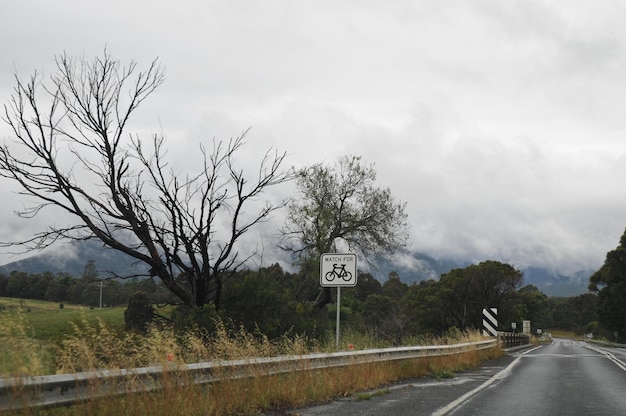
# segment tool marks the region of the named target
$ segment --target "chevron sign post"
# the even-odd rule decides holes
[[[497,308],[484,308],[482,312],[483,314],[483,336],[497,336],[498,325],[497,318]]]

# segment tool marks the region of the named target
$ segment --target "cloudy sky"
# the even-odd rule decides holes
[[[118,0],[96,3],[74,0],[20,0],[0,4],[0,98],[3,104],[9,100],[16,73],[26,78],[36,70],[48,76],[53,70],[55,55],[65,53],[93,58],[107,48],[115,58],[147,65],[156,57],[166,69],[167,81],[144,105],[138,119],[145,131],[163,131],[172,144],[171,157],[182,160],[197,150],[197,142],[234,136],[251,126],[246,152],[255,156],[271,147],[288,152],[287,164],[299,167],[353,153],[374,164],[381,184],[390,187],[398,198],[407,202],[412,231],[411,248],[437,257],[450,256],[478,261],[489,259],[505,261],[518,266],[541,265],[564,273],[601,266],[607,251],[615,248],[626,225],[626,27],[626,3],[620,0],[551,2],[528,0],[410,0],[402,1],[328,0],[292,1]],[[45,219],[19,223],[12,211],[22,206],[11,183],[0,182],[0,234],[26,233],[45,224]],[[5,141],[11,134],[4,122],[0,127],[0,138]]]

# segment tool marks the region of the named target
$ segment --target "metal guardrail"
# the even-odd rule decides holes
[[[0,379],[0,411],[13,410],[25,407],[50,407],[71,404],[91,399],[159,389],[163,387],[164,380],[179,377],[181,381],[193,384],[207,384],[219,381],[250,377],[274,375],[297,371],[324,369],[351,365],[459,354],[471,351],[488,349],[499,345],[496,339],[437,346],[420,346],[325,353],[220,361],[168,366],[155,366],[130,369],[89,371],[80,373]]]

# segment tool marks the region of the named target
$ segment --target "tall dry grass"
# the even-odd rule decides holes
[[[97,369],[114,369],[161,365],[169,370],[164,372],[162,381],[164,387],[160,390],[92,400],[68,407],[48,409],[25,408],[21,414],[77,415],[245,415],[328,400],[403,379],[422,376],[447,377],[456,372],[476,367],[484,360],[502,354],[499,350],[474,351],[458,355],[349,366],[344,368],[316,370],[305,369],[293,373],[228,380],[206,385],[193,385],[188,372],[183,371],[180,365],[193,362],[230,360],[253,357],[266,357],[290,354],[300,355],[314,352],[335,351],[334,338],[325,345],[301,336],[289,336],[273,341],[258,333],[249,333],[242,328],[218,322],[216,331],[210,335],[201,331],[190,331],[180,334],[168,328],[151,328],[146,334],[118,333],[100,321],[93,325],[85,320],[73,324],[72,334],[53,346],[44,346],[29,339],[21,321],[0,322],[0,336],[15,352],[4,361],[13,361],[11,365],[2,364],[1,377],[42,374],[47,366],[41,363],[52,360],[56,372],[72,373]],[[370,334],[359,334],[347,329],[341,341],[341,349],[359,349],[378,348],[387,346]],[[456,339],[420,339],[420,342],[429,344],[463,342],[480,339],[480,335],[472,334]],[[123,386],[128,391],[137,390],[139,386],[131,383]],[[90,387],[96,391],[106,387],[95,383]]]
[[[50,371],[53,367],[53,353],[40,341],[32,338],[28,335],[23,314],[17,313],[12,315],[7,319],[0,319],[0,342],[1,346],[0,361],[0,378],[5,377],[15,377],[33,375],[41,375]]]

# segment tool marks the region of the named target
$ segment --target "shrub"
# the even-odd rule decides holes
[[[141,332],[145,332],[154,317],[154,310],[147,293],[143,292],[135,292],[130,296],[128,306],[124,313],[124,317],[127,330],[136,330]]]

